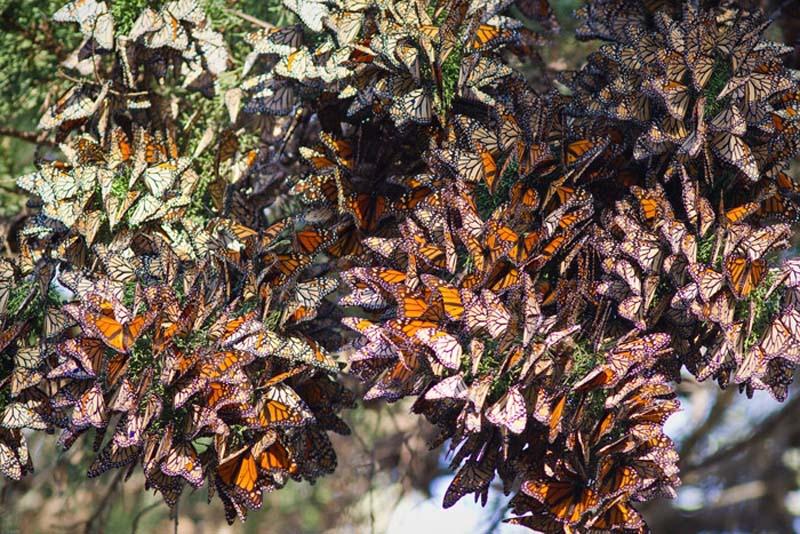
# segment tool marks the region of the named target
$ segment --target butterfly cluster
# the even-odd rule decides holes
[[[335,3],[314,0],[309,2],[285,2],[286,6],[296,13],[303,25],[259,32],[248,37],[254,48],[245,65],[246,72],[261,59],[266,63],[266,73],[246,79],[242,86],[249,99],[245,109],[261,113],[288,114],[297,101],[307,101],[323,94],[346,109],[344,116],[349,123],[365,117],[384,118],[401,130],[442,120],[452,98],[456,83],[478,97],[498,79],[509,75],[512,71],[500,60],[499,51],[510,46],[518,48],[530,47],[538,38],[518,20],[499,14],[513,2],[468,2],[448,1],[429,4],[425,2],[378,2],[351,0]],[[532,19],[553,25],[554,19],[546,2],[520,2]],[[311,42],[304,38],[303,27],[319,35]]]
[[[212,218],[197,215],[197,203],[226,196],[225,184],[238,181],[226,143],[219,142],[214,170],[222,175],[222,191],[198,172],[198,157],[212,144],[211,131],[195,137],[183,130],[177,100],[168,93],[176,80],[185,90],[211,96],[218,76],[228,67],[228,51],[203,10],[193,1],[168,2],[158,11],[145,9],[125,36],[116,33],[105,3],[77,0],[55,13],[55,21],[77,22],[86,38],[69,67],[76,72],[72,85],[44,115],[39,127],[53,130],[62,156],[42,153],[35,172],[18,178],[19,186],[33,195],[37,212],[23,224],[19,237],[20,256],[13,262],[3,262],[0,292],[3,360],[1,472],[17,480],[32,469],[22,429],[60,431],[59,445],[70,449],[84,434],[92,434],[89,478],[113,469],[125,469],[128,477],[140,465],[148,488],[154,488],[173,509],[184,489],[206,486],[221,497],[229,522],[262,505],[263,493],[279,489],[290,479],[312,481],[334,470],[337,460],[326,432],[350,432],[337,413],[354,402],[351,394],[330,377],[340,368],[316,333],[325,323],[308,324],[339,282],[314,264],[319,244],[296,216],[279,217],[256,230],[246,225],[257,222],[220,209]]]
[[[579,120],[600,116],[625,132],[633,157],[622,170],[627,181],[633,167],[642,177],[602,215],[602,221],[593,231],[593,246],[602,259],[599,292],[616,303],[617,313],[639,330],[657,329],[673,333],[675,355],[698,379],[714,378],[724,386],[733,382],[748,390],[767,389],[782,400],[792,376],[796,338],[783,270],[780,256],[789,246],[790,224],[797,220],[797,186],[787,167],[799,150],[792,125],[796,109],[797,75],[780,61],[789,48],[764,39],[763,33],[770,21],[758,13],[731,6],[703,9],[691,4],[651,12],[647,18],[631,10],[626,32],[609,30],[611,5],[599,2],[586,7],[583,36],[608,40],[572,80],[577,99],[568,105],[568,112]]]
[[[536,60],[535,50],[559,25],[545,0],[283,0],[293,24],[277,27],[264,22],[241,37],[248,52],[237,57],[195,0],[179,0],[143,10],[123,32],[103,1],[75,0],[53,15],[57,22],[77,23],[84,40],[66,64],[67,89],[40,119],[59,151],[40,151],[36,171],[19,178],[18,186],[32,195],[31,214],[20,228],[17,259],[0,263],[0,471],[17,480],[33,469],[22,430],[60,431],[59,443],[69,449],[85,434],[94,435],[88,476],[141,467],[147,481],[174,508],[184,489],[206,486],[222,500],[229,522],[262,505],[263,495],[292,479],[313,481],[337,467],[328,432],[349,433],[338,412],[353,406],[355,396],[342,385],[341,370],[363,380],[365,401],[415,399],[411,409],[439,428],[432,448],[447,444],[454,476],[443,501],[446,508],[470,493],[485,504],[493,480],[512,493],[510,522],[545,532],[643,532],[648,529],[634,503],[676,494],[679,456],[662,425],[680,407],[673,385],[684,368],[700,379],[785,397],[800,355],[800,263],[788,253],[800,190],[787,167],[798,152],[799,78],[781,61],[788,48],[763,38],[771,20],[736,3],[592,0],[576,12],[579,39],[604,41],[579,71],[559,75],[550,89],[537,93],[517,66]]]
[[[611,328],[608,308],[595,293],[595,255],[589,236],[596,217],[594,200],[578,177],[591,176],[599,180],[610,171],[594,157],[612,149],[610,140],[598,136],[567,141],[559,134],[563,112],[556,95],[541,97],[510,79],[504,88],[507,98],[487,105],[483,118],[453,114],[452,134],[428,154],[430,168],[444,185],[437,191],[436,202],[421,203],[401,222],[397,236],[366,238],[365,243],[380,259],[381,266],[358,266],[341,274],[351,289],[339,304],[361,307],[360,315],[342,320],[362,336],[354,342],[349,369],[371,385],[364,398],[393,400],[412,395],[419,397],[412,408],[440,427],[436,446],[449,441],[456,473],[443,502],[448,507],[469,493],[485,500],[490,485],[497,476],[510,491],[522,475],[526,481],[511,505],[520,516],[512,521],[538,529],[587,527],[604,521],[608,528],[637,528],[643,521],[628,502],[670,493],[677,483],[676,452],[660,426],[678,406],[659,366],[671,355],[669,335]]]

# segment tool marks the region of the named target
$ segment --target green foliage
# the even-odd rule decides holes
[[[451,106],[457,90],[461,67],[463,53],[460,47],[455,47],[445,60],[441,66],[442,84],[442,99],[438,113],[441,115],[445,115]]]
[[[519,181],[518,164],[516,161],[512,161],[507,167],[502,175],[497,178],[496,190],[493,194],[482,180],[477,184],[475,192],[476,204],[478,211],[482,218],[487,219],[497,207],[509,200],[509,196],[512,186]]]
[[[21,210],[25,202],[25,197],[16,192],[16,182],[15,177],[31,171],[34,148],[32,144],[10,137],[0,138],[0,217],[11,217]],[[0,76],[0,85],[2,81]]]
[[[581,340],[576,342],[572,352],[571,365],[565,381],[567,385],[575,384],[586,376],[603,361],[602,352],[593,350],[586,340]]]
[[[35,290],[33,280],[25,280],[11,287],[11,293],[7,305],[7,315],[14,317],[20,310],[20,308],[29,296],[30,292]]]
[[[201,329],[192,330],[184,337],[177,337],[175,340],[175,345],[182,350],[189,352],[193,351],[207,344],[208,344],[208,331],[204,328],[199,328]]]
[[[704,92],[706,98],[705,109],[706,118],[710,118],[717,114],[725,105],[727,99],[718,99],[719,95],[732,76],[731,69],[727,61],[719,58],[716,62],[711,76]]]
[[[270,310],[264,319],[263,324],[270,330],[276,330],[278,327],[282,313],[281,310]]]
[[[128,187],[129,180],[127,176],[124,175],[127,173],[118,173],[114,178],[111,185],[110,193],[114,196],[121,199],[125,198],[129,190]]]
[[[596,420],[601,417],[605,409],[605,404],[608,394],[607,390],[603,389],[596,389],[589,392],[586,405],[587,409],[588,417],[591,420]],[[616,437],[616,436],[608,440],[613,441]]]
[[[38,120],[39,109],[48,91],[53,88],[58,65],[80,41],[74,25],[53,23],[50,19],[53,13],[63,5],[62,0],[0,0],[0,74],[0,93],[4,97],[0,102],[0,119],[4,126],[15,126],[31,131]],[[48,83],[41,82],[48,79]]]
[[[122,301],[124,306],[128,308],[132,307],[135,299],[136,285],[136,281],[125,283],[123,297]]]
[[[118,34],[127,34],[131,29],[135,21],[143,10],[147,7],[157,10],[165,3],[161,0],[115,0],[110,3],[109,8],[114,20],[115,26],[115,32]]]
[[[745,340],[744,346],[745,352],[758,343],[781,308],[781,291],[777,290],[767,295],[777,277],[777,272],[769,271],[763,281],[752,290],[748,298],[738,302],[736,308],[736,317],[748,321],[752,321],[752,328],[749,335]]]
[[[697,253],[697,261],[701,263],[708,264],[710,263],[714,251],[716,240],[716,234],[710,234],[701,239],[698,244]]]
[[[62,87],[57,77],[58,65],[79,41],[74,25],[53,23],[50,19],[52,14],[63,5],[62,0],[0,0],[0,93],[3,97],[0,101],[0,217],[9,217],[19,212],[24,204],[24,197],[16,193],[15,182],[16,177],[32,170],[34,145],[28,141],[14,138],[3,131],[25,133],[32,136],[39,119],[39,114],[48,94],[57,97]]]
[[[258,29],[254,24],[237,15],[237,13],[245,13],[250,16],[276,26],[282,26],[298,22],[294,14],[285,8],[281,0],[241,0],[234,2],[227,0],[204,0],[203,8],[212,21],[214,28],[224,34],[226,43],[231,53],[235,68],[240,68],[246,55],[251,51],[251,47],[243,39],[246,34]]]

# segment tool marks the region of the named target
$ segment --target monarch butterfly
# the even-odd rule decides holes
[[[12,479],[19,480],[29,472],[33,470],[33,465],[27,449],[27,445],[23,434],[19,430],[2,428],[0,431],[0,472]]]
[[[268,114],[282,116],[291,114],[295,107],[296,101],[294,88],[288,80],[266,79],[253,84],[256,90],[254,93],[246,82],[242,87],[251,95],[251,99],[245,104],[244,111],[248,113],[259,114]]]
[[[262,283],[266,283],[271,287],[282,287],[301,273],[299,272],[311,263],[311,257],[303,254],[268,254],[264,259],[267,265],[272,265],[272,267],[266,270],[260,275],[262,277]]]
[[[711,141],[711,147],[715,155],[727,163],[736,167],[742,171],[750,180],[757,181],[760,176],[758,165],[750,148],[741,137],[726,132],[722,132],[714,135]]]
[[[110,50],[114,48],[114,37],[113,18],[105,2],[97,2],[93,0],[74,0],[61,8],[53,14],[52,19],[58,22],[77,22],[80,26],[81,32],[85,37],[92,38],[100,48]]]
[[[256,461],[250,449],[244,447],[242,450],[222,460],[216,470],[216,474],[225,485],[232,490],[233,494],[242,497],[250,508],[260,508],[262,501],[262,490],[259,486],[259,476]]]
[[[233,374],[236,370],[240,369],[254,360],[253,355],[240,351],[229,351],[217,352],[211,355],[200,367],[200,377],[210,380],[217,380],[223,378],[224,376]]]
[[[609,503],[603,505],[603,511],[590,520],[587,524],[590,528],[606,531],[612,531],[616,529],[621,529],[634,531],[639,530],[643,527],[644,521],[640,513],[628,503],[626,495],[620,495],[614,499]]]
[[[67,339],[60,343],[56,348],[57,353],[62,356],[72,358],[82,369],[85,374],[93,377],[98,375],[101,371],[105,353],[104,345],[101,340],[90,338],[82,338],[78,339]]]
[[[335,237],[333,231],[324,230],[312,227],[308,227],[295,233],[294,237],[297,247],[302,254],[311,254],[322,248],[328,247]]]
[[[597,477],[599,482],[598,493],[603,499],[612,499],[624,494],[632,494],[636,492],[642,483],[641,477],[633,467],[628,465],[620,465],[620,462],[608,457],[601,459]]]
[[[777,220],[790,222],[794,222],[798,220],[798,210],[790,198],[778,193],[777,193],[763,200],[756,213],[760,216],[772,220]]]
[[[292,453],[291,464],[288,470],[290,474],[298,474],[302,472],[303,476],[314,479],[322,475],[332,473],[337,465],[336,455],[330,440],[325,432],[317,428],[312,427],[308,431],[297,435],[291,443]]]
[[[487,411],[486,416],[489,421],[499,427],[504,427],[514,434],[520,434],[525,430],[528,415],[525,401],[518,387],[513,387],[508,390],[504,396]]]
[[[428,400],[450,399],[463,400],[467,398],[467,387],[461,375],[454,375],[436,383],[424,393],[424,398]]]
[[[743,136],[747,131],[747,124],[739,108],[736,103],[731,103],[710,120],[709,126],[712,131],[722,132],[726,132],[736,136]]]
[[[502,28],[488,24],[481,24],[475,31],[467,43],[467,48],[474,52],[479,52],[494,48],[497,48],[505,44],[517,42],[520,36],[519,33],[513,30]]]
[[[489,333],[493,338],[497,339],[506,331],[510,324],[510,313],[497,296],[492,291],[486,290],[482,290],[480,297],[472,297],[466,302],[464,318],[469,329],[474,332],[483,330]],[[466,295],[469,293],[465,292],[461,295]]]
[[[105,426],[106,422],[106,406],[103,393],[98,384],[96,384],[83,393],[76,403],[71,422],[75,428],[83,428],[91,425],[96,428],[101,428]]]
[[[442,300],[443,310],[446,316],[452,320],[457,321],[461,318],[464,312],[464,306],[461,297],[457,288],[431,275],[423,274],[421,278],[424,284],[431,289],[436,290]]]
[[[365,17],[363,13],[354,11],[341,11],[332,14],[324,20],[326,25],[333,30],[336,35],[338,45],[343,46],[351,44],[358,39]]]
[[[650,85],[653,89],[662,99],[670,115],[677,120],[684,120],[688,107],[691,101],[690,94],[687,86],[676,81],[659,79],[650,79]]]
[[[784,245],[789,234],[789,227],[785,224],[773,224],[760,229],[752,230],[747,227],[740,226],[739,228],[745,228],[748,234],[739,241],[738,245],[746,254],[749,259],[754,259],[759,258],[767,254],[770,250]],[[733,228],[732,233],[736,239],[736,233]]]
[[[396,96],[389,110],[392,118],[399,128],[403,128],[410,122],[421,124],[425,124],[429,123],[432,117],[433,109],[433,99],[429,91],[425,88],[418,88],[412,90],[401,96]]]
[[[731,209],[724,212],[724,224],[728,226],[739,223],[754,213],[755,213],[761,209],[761,202],[748,202],[746,203]]]
[[[183,442],[176,444],[173,442],[170,450],[166,457],[162,462],[160,468],[165,475],[172,477],[180,477],[184,479],[197,489],[202,485],[204,481],[203,469],[196,451],[190,442]]]
[[[408,260],[410,264],[416,265],[417,257],[421,259],[427,264],[439,268],[445,268],[447,259],[447,251],[441,247],[427,241],[421,234],[421,232],[412,230],[413,231],[403,232],[411,237],[405,240],[408,244],[409,254]]]
[[[733,95],[736,98],[743,98],[748,105],[763,101],[776,93],[788,90],[792,88],[793,83],[790,78],[769,73],[752,72],[743,77],[732,77],[720,93],[719,98],[724,98],[729,95]]]
[[[697,284],[700,295],[704,302],[708,303],[724,286],[725,282],[725,275],[716,271],[709,267],[698,264],[691,264],[688,269],[691,276]]]
[[[645,190],[637,186],[632,186],[631,191],[637,199],[642,217],[648,222],[653,222],[659,219],[668,208],[668,203],[662,189]]]
[[[663,251],[658,240],[650,234],[641,231],[638,236],[629,237],[620,245],[620,250],[627,255],[635,260],[639,266],[647,272],[657,272],[661,263],[663,256]]]
[[[391,202],[385,197],[377,193],[354,193],[344,200],[343,207],[344,211],[352,215],[355,222],[359,230],[367,232],[374,232],[378,227],[381,221],[393,213]]]
[[[582,139],[568,143],[564,147],[564,153],[563,158],[564,164],[568,167],[577,167],[583,165],[587,165],[604,150],[607,144],[597,139]]]
[[[296,468],[291,460],[289,452],[285,446],[278,441],[268,447],[259,455],[258,462],[258,466],[263,470],[268,472],[275,471],[293,472]]]
[[[671,338],[668,334],[656,333],[620,343],[605,354],[607,368],[613,373],[612,384],[614,384],[627,374],[632,367],[644,361],[648,361],[655,357],[668,351],[668,346]]]
[[[284,5],[299,17],[301,21],[313,31],[318,33],[323,31],[323,25],[324,21],[330,14],[330,10],[327,4],[319,0],[310,0],[306,1],[300,0],[287,0]]]
[[[338,283],[335,279],[329,278],[317,278],[310,281],[298,283],[295,287],[294,293],[284,309],[282,314],[281,323],[289,319],[296,323],[312,319],[316,316],[317,310],[324,298],[338,287]]]
[[[317,343],[306,336],[302,336],[302,338],[290,338],[283,340],[275,354],[276,356],[299,362],[306,363],[319,368],[334,372],[338,371],[339,368],[337,363],[324,348]]]
[[[49,427],[42,416],[34,409],[36,402],[30,403],[19,400],[16,402],[11,402],[5,406],[0,421],[0,425],[5,429],[18,429],[27,428],[35,430],[45,430]]]
[[[696,180],[691,179],[684,166],[680,164],[679,169],[681,174],[682,194],[683,205],[689,219],[690,223],[698,229],[699,236],[703,237],[713,223],[715,218],[714,211],[706,198],[700,195],[699,190],[699,185]]]
[[[121,353],[128,353],[139,338],[152,321],[155,315],[151,312],[137,316],[128,321],[119,322],[112,314],[113,306],[110,302],[104,301],[100,303],[99,312],[87,306],[81,308],[65,307],[65,311],[81,324],[84,328],[98,337],[108,346]]]
[[[337,258],[341,258],[353,256],[358,257],[364,253],[367,240],[363,238],[363,234],[352,220],[341,225],[335,229],[336,236],[332,244],[326,249],[328,253]]]
[[[293,427],[308,424],[314,421],[314,417],[298,394],[286,384],[278,383],[267,388],[258,407],[260,425],[266,428],[285,426]]]
[[[748,260],[744,257],[736,255],[731,255],[726,258],[724,263],[726,276],[730,284],[731,289],[738,299],[746,299],[750,294],[766,276],[767,272],[767,262],[763,259]]]
[[[453,150],[452,155],[440,152],[441,156],[454,168],[461,178],[468,182],[476,183],[481,181],[485,183],[491,192],[494,192],[494,187],[495,181],[498,175],[498,169],[495,160],[489,151],[482,146],[478,146],[472,151]]]
[[[443,500],[443,507],[448,508],[454,505],[460,498],[469,493],[476,493],[476,498],[480,497],[485,506],[487,499],[488,488],[494,477],[494,456],[488,455],[480,461],[470,461],[464,464],[459,470],[448,487]]]
[[[458,369],[461,363],[462,348],[457,339],[444,331],[433,329],[422,329],[415,332],[416,337],[432,350],[437,360],[445,367],[452,369]]]
[[[595,491],[576,480],[570,481],[562,481],[551,479],[541,479],[537,480],[529,480],[522,483],[522,491],[547,507],[547,511],[559,521],[568,525],[576,525],[581,521],[585,514],[599,505],[600,499]]]
[[[94,478],[113,468],[118,468],[135,462],[141,454],[141,446],[121,447],[116,445],[112,439],[106,446],[97,456],[89,468],[87,474],[88,478]]]

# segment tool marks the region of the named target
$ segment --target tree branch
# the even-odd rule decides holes
[[[730,444],[696,463],[685,467],[682,471],[685,479],[688,479],[687,475],[706,470],[733,457],[755,445],[764,441],[781,426],[784,421],[795,415],[800,407],[800,395],[797,395],[779,411],[766,418],[745,438]]]
[[[684,464],[688,462],[697,445],[700,441],[711,433],[723,420],[728,408],[735,397],[735,390],[732,388],[720,392],[717,396],[705,420],[699,425],[694,430],[683,442],[680,452],[680,456]]]
[[[134,517],[132,521],[131,528],[131,534],[136,534],[138,530],[138,525],[141,519],[146,513],[155,508],[163,504],[159,501],[160,502],[155,502],[141,509]]]
[[[236,9],[224,8],[224,11],[229,14],[251,23],[257,26],[267,29],[273,29],[276,27],[271,24],[267,22],[261,20]]]
[[[111,482],[105,494],[91,517],[86,522],[84,532],[88,534],[92,531],[92,525],[100,516],[104,512],[122,477],[125,471],[123,470],[118,470]]]
[[[46,133],[44,132],[37,133],[17,130],[13,128],[4,127],[0,127],[0,136],[10,137],[37,144],[42,144],[55,147],[56,144],[46,139]]]

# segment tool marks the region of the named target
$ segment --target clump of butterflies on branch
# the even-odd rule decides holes
[[[738,2],[590,0],[575,12],[578,39],[600,42],[578,72],[555,72],[538,92],[524,74],[559,26],[546,0],[283,0],[292,25],[278,27],[247,15],[246,57],[236,57],[197,0],[168,1],[144,9],[125,32],[118,28],[106,2],[74,0],[53,14],[54,21],[75,24],[85,39],[63,64],[60,88],[38,124],[54,142],[37,149],[37,169],[17,181],[31,196],[27,218],[12,237],[17,256],[0,261],[0,472],[16,481],[34,470],[25,440],[30,431],[59,432],[59,445],[93,450],[88,476],[138,469],[172,509],[188,487],[219,495],[231,523],[291,479],[312,481],[335,470],[336,458],[328,433],[349,434],[340,410],[355,407],[356,394],[342,386],[344,373],[363,380],[363,400],[415,398],[412,410],[436,425],[455,474],[443,501],[447,508],[468,494],[485,504],[493,481],[512,493],[510,522],[545,532],[647,532],[634,503],[676,495],[679,456],[662,425],[680,407],[674,387],[683,372],[748,393],[763,389],[783,401],[800,358],[800,259],[790,256],[800,190],[788,167],[800,150],[800,75],[783,64],[791,48],[764,37],[774,18]]]

